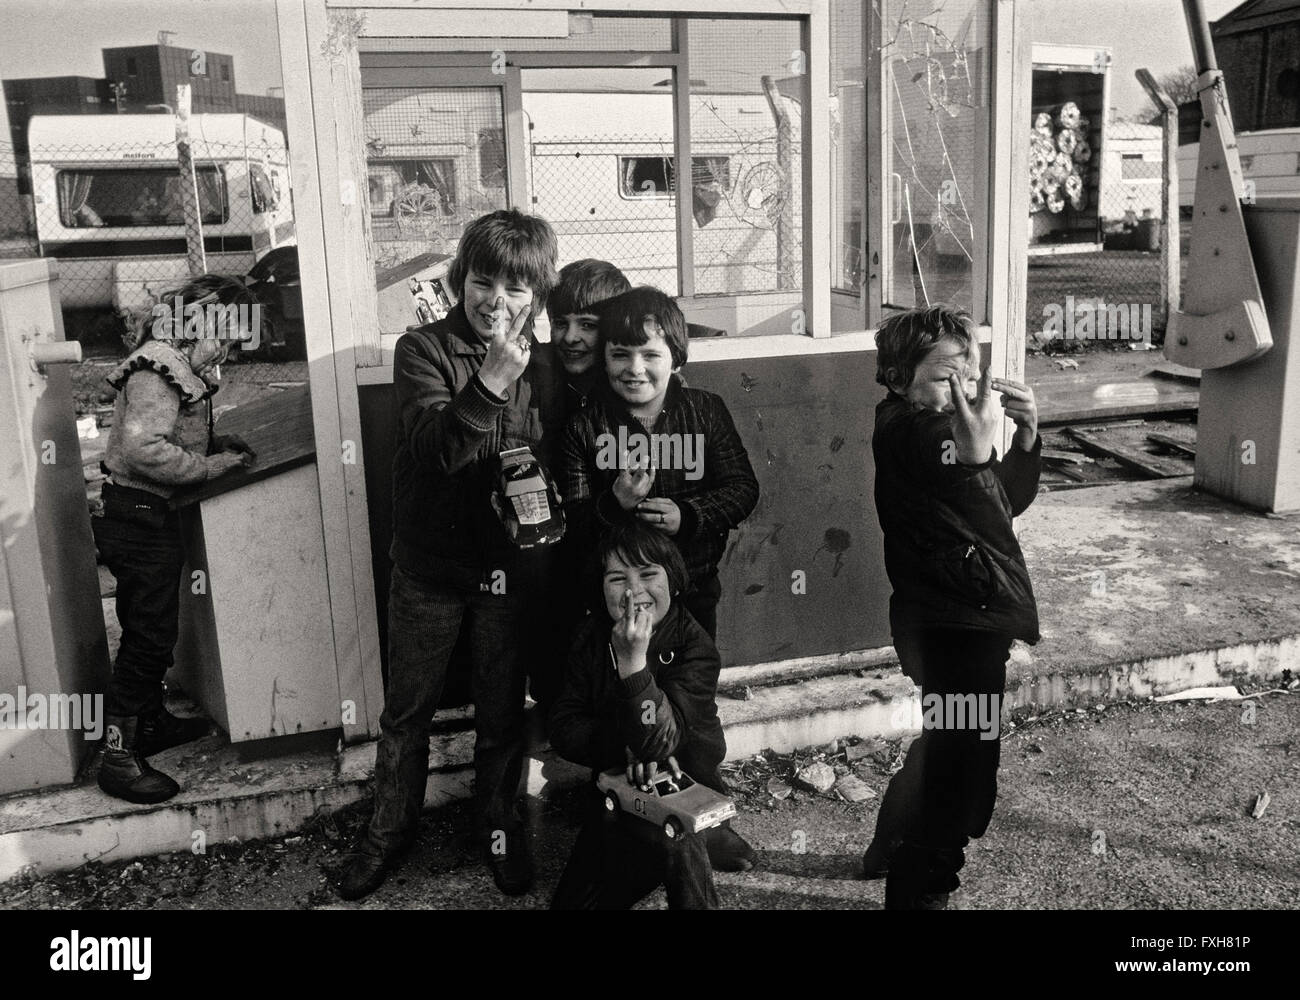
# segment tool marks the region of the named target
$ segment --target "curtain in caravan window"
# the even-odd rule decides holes
[[[90,193],[94,175],[87,172],[71,171],[66,170],[58,172],[57,179],[61,224],[66,228],[74,228],[97,224],[102,225],[102,222],[94,223],[83,221],[84,217],[78,215],[85,209]]]

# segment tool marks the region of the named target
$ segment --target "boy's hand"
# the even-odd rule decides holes
[[[612,627],[611,642],[615,655],[619,677],[625,679],[645,668],[648,649],[653,626],[650,612],[646,609],[634,607],[630,588],[625,592],[622,603],[622,614]]]
[[[654,482],[656,471],[652,463],[647,462],[646,467],[631,468],[626,453],[621,468],[612,488],[613,494],[623,510],[633,510],[647,497]]]
[[[523,373],[527,367],[530,356],[530,340],[522,331],[532,311],[532,305],[523,308],[508,324],[504,298],[499,297],[495,303],[494,332],[483,363],[478,372],[480,379],[486,388],[498,396],[506,395],[510,387]]]
[[[666,498],[647,498],[635,506],[637,517],[670,536],[676,536],[681,526],[681,510],[673,500]]]
[[[640,762],[629,748],[626,748],[627,765],[626,774],[629,783],[646,790],[653,784],[658,772],[658,765],[656,761]],[[683,774],[675,757],[669,755],[666,762],[675,780],[681,780]]]
[[[1005,379],[995,379],[991,380],[993,388],[1002,394],[1002,402],[1006,416],[1012,419],[1017,428],[1013,442],[1025,451],[1032,451],[1037,437],[1038,429],[1038,417],[1035,397],[1032,389],[1025,384]]]
[[[989,460],[1002,427],[1002,414],[999,402],[991,393],[991,371],[987,367],[981,374],[974,403],[969,403],[964,394],[961,381],[955,373],[948,377],[954,410],[952,421],[957,461],[965,465],[978,465]]]

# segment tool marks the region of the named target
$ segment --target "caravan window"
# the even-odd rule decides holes
[[[181,180],[178,168],[167,168],[95,168],[60,170],[57,174],[58,205],[61,223],[66,228],[184,226]],[[196,171],[201,221],[206,224],[224,223],[230,218],[224,169],[214,166],[201,166]]]
[[[620,195],[625,198],[667,198],[676,188],[674,157],[619,157]],[[726,156],[692,156],[692,187],[697,190],[701,188],[717,188],[724,192],[730,188],[730,158]]]
[[[378,218],[408,220],[426,216],[447,216],[456,213],[456,184],[455,161],[449,157],[395,160],[368,160],[368,185],[372,216]]]
[[[250,190],[254,214],[270,213],[278,208],[279,194],[276,186],[264,168],[255,163],[249,163]]]

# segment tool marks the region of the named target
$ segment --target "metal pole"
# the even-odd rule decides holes
[[[1202,73],[1211,70],[1217,69],[1212,38],[1201,0],[1183,0],[1197,72]]]
[[[1149,70],[1143,68],[1136,71],[1137,78],[1157,108],[1161,109],[1162,145],[1162,197],[1161,256],[1162,272],[1160,314],[1167,330],[1170,314],[1180,309],[1180,269],[1181,247],[1177,168],[1178,132],[1178,109],[1172,99],[1161,89]]]
[[[777,262],[777,289],[782,290],[788,288],[793,265],[791,238],[793,230],[793,206],[791,202],[791,188],[793,180],[791,176],[791,128],[788,113],[781,102],[781,96],[771,76],[764,76],[760,79],[775,121],[776,129],[776,159],[783,176],[782,199],[776,224]]]
[[[189,142],[189,124],[191,105],[191,87],[187,84],[177,85],[176,104],[176,137],[177,153],[181,182],[182,205],[186,237],[188,266],[191,276],[198,276],[207,273],[201,216],[196,175]]]

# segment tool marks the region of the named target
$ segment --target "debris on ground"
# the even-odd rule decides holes
[[[834,791],[846,801],[853,803],[863,802],[876,797],[877,793],[863,780],[852,774],[846,774],[838,779],[834,786]]]
[[[797,786],[820,793],[829,792],[836,782],[836,777],[833,767],[822,761],[816,761],[796,771],[795,777]]]
[[[1256,798],[1251,814],[1253,818],[1257,819],[1261,818],[1270,803],[1271,799],[1267,791],[1262,791]]]

